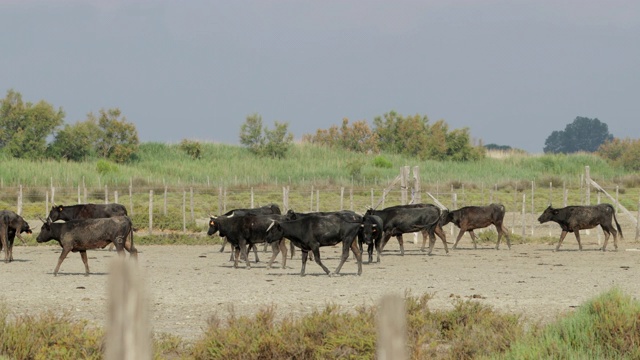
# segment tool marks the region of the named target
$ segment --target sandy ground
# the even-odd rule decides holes
[[[508,251],[505,244],[497,252],[491,244],[482,244],[475,251],[467,234],[461,241],[459,248],[446,255],[440,242],[431,257],[421,252],[418,244],[405,243],[405,256],[400,256],[396,240],[391,240],[379,264],[364,264],[362,276],[356,276],[356,264],[352,257],[343,267],[341,276],[328,277],[316,263],[307,263],[307,277],[299,276],[301,265],[300,252],[281,269],[280,257],[272,270],[265,267],[270,254],[260,252],[260,262],[249,269],[232,267],[228,252],[219,253],[220,246],[139,246],[139,265],[146,282],[153,330],[193,339],[199,336],[211,315],[227,316],[232,309],[236,314],[251,315],[265,305],[276,304],[278,314],[302,315],[328,303],[335,303],[348,310],[354,310],[360,305],[374,305],[385,294],[433,294],[432,308],[450,308],[454,298],[471,298],[504,311],[523,314],[532,319],[548,320],[561,313],[574,309],[590,297],[616,286],[635,297],[640,297],[638,242],[622,241],[618,251],[599,252],[596,236],[594,232],[590,236],[584,236],[584,250],[579,252],[573,235],[568,236],[559,252],[553,252],[554,244],[515,244]],[[106,287],[109,265],[116,253],[103,250],[89,251],[89,263],[92,274],[86,278],[80,255],[72,253],[64,262],[57,277],[52,274],[60,252],[57,246],[28,247],[17,245],[14,249],[15,261],[9,264],[0,263],[0,299],[13,314],[35,314],[48,308],[58,312],[67,311],[72,317],[87,319],[98,325],[104,325],[106,310]],[[321,248],[323,263],[332,270],[338,265],[341,247]],[[625,233],[633,238],[631,228]]]

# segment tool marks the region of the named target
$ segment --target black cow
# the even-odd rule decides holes
[[[220,237],[225,237],[233,246],[235,251],[232,255],[234,265],[237,269],[239,255],[246,260],[247,268],[251,268],[247,255],[247,245],[255,247],[256,243],[266,242],[265,238],[267,229],[273,220],[280,220],[283,216],[278,214],[262,215],[256,215],[252,214],[238,215],[234,212],[227,216],[223,215],[218,217],[212,216],[209,223],[209,229],[207,233],[210,236],[218,232]],[[268,264],[269,269],[280,251],[282,251],[285,258],[287,253],[284,240],[279,238],[280,242],[272,244],[272,257]],[[287,261],[283,259],[283,269]]]
[[[422,231],[423,239],[423,244],[421,250],[424,251],[427,236],[430,242],[428,254],[431,254],[435,243],[435,235],[438,234],[444,245],[446,253],[448,253],[448,249],[446,241],[446,237],[440,225],[443,213],[439,208],[434,205],[428,204],[417,204],[413,205],[402,205],[390,207],[380,210],[368,209],[365,215],[374,215],[378,216],[382,219],[384,232],[380,247],[381,252],[391,236],[395,236],[400,244],[401,255],[404,255],[404,251],[402,234]]]
[[[360,253],[354,240],[358,233],[361,227],[361,223],[357,221],[352,222],[346,221],[339,215],[312,215],[301,217],[295,220],[273,221],[273,223],[267,231],[267,241],[272,242],[285,237],[302,250],[302,263],[301,276],[305,276],[305,269],[309,251],[313,253],[315,262],[328,274],[331,272],[321,263],[319,248],[323,246],[332,246],[342,242],[343,246],[343,250],[340,263],[334,273],[339,274],[341,268],[348,257],[349,249],[353,251],[356,257],[358,265],[358,275],[362,274],[362,258]]]
[[[40,233],[36,239],[38,243],[46,242],[52,240],[57,240],[63,249],[54,272],[54,276],[57,276],[58,271],[63,261],[69,252],[80,252],[81,257],[85,267],[85,275],[89,276],[89,268],[86,250],[92,249],[103,248],[111,243],[115,244],[116,250],[120,255],[124,255],[124,248],[128,251],[133,258],[137,258],[137,251],[133,243],[133,231],[131,219],[126,216],[115,216],[117,217],[93,219],[73,220],[62,223],[54,223],[48,220],[43,223]]]
[[[83,219],[106,218],[117,216],[127,216],[128,214],[125,206],[117,203],[105,204],[95,204],[90,203],[86,204],[80,204],[67,206],[61,205],[53,205],[49,214],[49,218],[53,222],[60,220],[66,221]]]
[[[468,206],[448,212],[444,217],[443,226],[451,222],[460,228],[458,235],[452,249],[456,249],[457,245],[464,233],[468,231],[473,241],[474,249],[477,249],[476,236],[473,230],[475,229],[487,227],[493,224],[496,228],[498,235],[497,243],[495,248],[499,249],[500,242],[503,235],[506,237],[508,248],[511,248],[510,240],[507,229],[503,224],[505,213],[505,207],[501,204],[493,203],[487,206]]]
[[[605,251],[610,234],[613,234],[614,240],[614,246],[617,251],[617,235],[618,231],[623,239],[622,231],[615,215],[615,208],[611,204],[605,203],[599,205],[587,206],[570,206],[563,208],[552,208],[551,205],[542,213],[538,219],[541,224],[550,221],[556,222],[560,225],[562,230],[559,241],[555,249],[557,252],[568,232],[573,232],[579,245],[581,251],[582,247],[580,239],[579,230],[593,228],[599,225],[601,226],[605,235],[605,240],[601,251]],[[617,228],[617,233],[612,224],[612,216],[614,220]]]
[[[264,206],[256,208],[244,208],[234,209],[227,212],[222,216],[228,216],[232,214],[235,214],[239,216],[249,215],[262,215],[277,214],[281,214],[281,210],[277,204],[269,204]],[[225,236],[221,249],[218,251],[223,252],[228,242]],[[255,246],[251,246],[253,249],[256,258],[256,262],[259,262],[257,250]],[[232,260],[234,255],[232,250],[230,261]]]
[[[384,227],[382,219],[378,216],[374,215],[364,215],[361,230],[358,241],[360,253],[363,253],[363,243],[367,243],[368,263],[372,262],[373,247],[375,247],[377,251],[377,262],[380,262],[380,249]]]
[[[28,223],[19,215],[12,211],[8,210],[2,210],[0,213],[0,251],[4,249],[5,257],[5,262],[13,261],[13,255],[12,253],[14,241],[16,235],[25,243],[20,234],[23,232],[30,234],[32,233]]]

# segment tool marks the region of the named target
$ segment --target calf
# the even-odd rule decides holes
[[[623,238],[622,230],[615,215],[615,208],[610,204],[604,203],[599,205],[587,206],[570,206],[562,208],[552,208],[551,205],[542,213],[538,219],[541,224],[549,221],[553,221],[559,224],[562,230],[559,241],[554,251],[558,251],[562,243],[568,232],[573,232],[579,245],[579,250],[583,250],[580,239],[579,230],[593,228],[599,225],[601,226],[605,235],[605,240],[601,250],[605,252],[610,235],[613,234],[615,248],[617,251],[617,233],[619,232],[621,238]],[[613,227],[612,218],[615,222],[617,230]]]
[[[360,253],[363,253],[363,243],[367,243],[368,263],[372,262],[373,247],[375,247],[377,251],[377,262],[380,262],[380,246],[382,241],[383,229],[384,227],[382,219],[378,216],[374,215],[364,215],[358,241]]]
[[[457,245],[464,233],[468,231],[473,241],[474,249],[477,249],[476,236],[473,230],[487,227],[493,224],[498,232],[498,237],[495,249],[499,249],[500,242],[503,235],[506,237],[508,248],[511,248],[510,240],[507,228],[503,225],[503,221],[505,214],[505,207],[501,204],[493,203],[487,206],[468,206],[449,212],[445,216],[442,224],[443,226],[451,222],[460,228],[458,235],[452,249],[456,249]]]
[[[305,273],[306,263],[309,251],[313,253],[315,262],[329,275],[330,271],[321,263],[319,248],[323,246],[332,246],[342,242],[343,249],[340,263],[336,269],[334,274],[339,274],[341,268],[348,257],[349,249],[353,251],[356,257],[358,265],[358,275],[362,274],[362,258],[360,253],[354,240],[361,226],[361,222],[349,222],[336,215],[310,215],[294,220],[274,221],[267,231],[266,241],[271,242],[285,237],[302,250],[302,267],[300,275],[304,277]]]
[[[63,261],[69,252],[80,252],[81,257],[85,267],[85,275],[89,276],[89,268],[86,250],[99,248],[103,248],[111,243],[115,244],[116,250],[120,255],[124,255],[124,248],[128,251],[133,258],[137,258],[137,251],[134,246],[133,239],[132,223],[129,217],[125,216],[115,216],[117,217],[95,219],[73,220],[63,223],[54,223],[49,220],[44,221],[40,233],[36,239],[38,243],[42,243],[52,240],[57,240],[63,249],[54,272],[54,276],[57,276],[58,271]]]
[[[5,262],[13,261],[13,255],[12,253],[14,240],[16,235],[25,243],[20,234],[24,232],[28,234],[32,233],[28,223],[19,215],[12,211],[8,210],[2,210],[0,213],[0,251],[4,249],[5,257]]]
[[[407,206],[396,206],[378,210],[369,209],[364,215],[374,215],[379,216],[382,220],[384,232],[380,247],[381,252],[391,236],[395,236],[398,240],[400,247],[401,255],[404,255],[404,249],[403,245],[402,234],[421,231],[423,235],[423,245],[421,249],[424,251],[427,236],[429,237],[430,245],[428,254],[431,254],[435,241],[435,235],[437,231],[442,240],[446,251],[448,254],[448,248],[446,242],[446,238],[440,226],[441,218],[442,213],[438,207],[428,204],[418,204]]]

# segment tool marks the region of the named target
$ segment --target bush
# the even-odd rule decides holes
[[[383,156],[379,155],[373,159],[373,165],[374,167],[383,168],[392,168],[393,166],[392,162]]]
[[[97,172],[101,175],[105,175],[118,172],[118,166],[115,164],[106,160],[101,159],[99,160],[98,160],[96,164],[96,168]]]
[[[186,153],[193,159],[200,159],[201,157],[201,153],[202,151],[200,142],[183,139],[180,144],[180,149]]]

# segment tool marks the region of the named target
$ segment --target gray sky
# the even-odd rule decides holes
[[[183,139],[238,144],[240,127],[250,113],[258,113],[270,129],[275,121],[287,122],[295,138],[340,124],[343,118],[372,122],[374,117],[393,110],[403,115],[426,114],[432,122],[443,119],[453,128],[469,127],[473,138],[541,153],[546,138],[555,130],[562,130],[578,116],[601,119],[615,137],[640,137],[640,0],[510,0],[506,1],[439,0],[427,1],[333,0],[319,1],[285,0],[172,1],[164,0],[0,0],[0,90],[3,98],[9,88],[20,92],[25,100],[35,102],[42,99],[65,110],[67,124],[86,119],[86,113],[117,107],[137,128],[142,141],[178,142]]]

